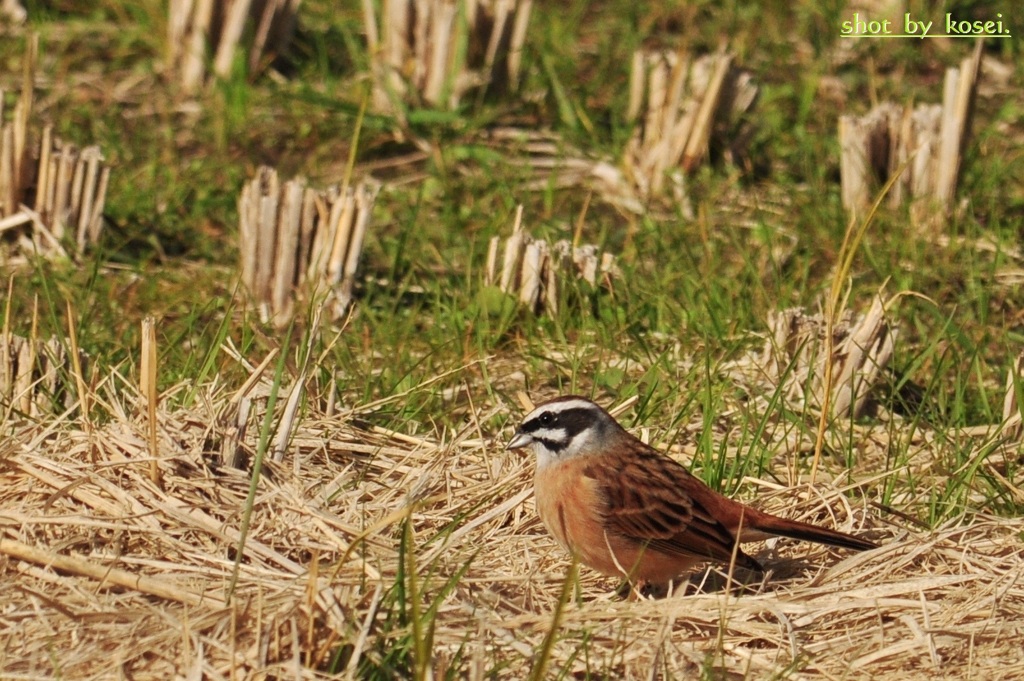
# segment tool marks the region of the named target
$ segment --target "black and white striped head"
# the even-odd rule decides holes
[[[554,399],[538,406],[526,416],[505,449],[529,448],[536,455],[538,469],[558,461],[589,453],[599,453],[607,443],[606,439],[621,431],[621,428],[607,412],[595,403],[582,397],[571,395]]]

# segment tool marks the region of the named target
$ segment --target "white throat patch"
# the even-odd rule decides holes
[[[568,429],[556,423],[549,427],[534,428],[529,433],[531,440],[528,447],[536,456],[538,469],[594,450],[598,444],[596,440],[603,424],[603,413],[598,406],[587,400],[577,398],[558,401],[537,407],[524,418],[523,423],[528,424],[546,413],[555,415],[574,410],[593,413],[593,424],[571,436]],[[547,443],[560,443],[557,449],[550,448]]]

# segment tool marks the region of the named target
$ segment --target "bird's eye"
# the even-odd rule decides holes
[[[550,413],[543,413],[537,418],[542,425],[547,426],[551,424],[553,420],[553,415]]]

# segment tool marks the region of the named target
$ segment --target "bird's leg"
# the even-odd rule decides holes
[[[657,583],[644,580],[638,580],[635,585],[632,591],[636,594],[638,600],[659,600],[667,597],[671,595],[673,590],[673,584],[671,581],[667,583]]]

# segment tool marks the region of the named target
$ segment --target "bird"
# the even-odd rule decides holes
[[[530,450],[536,457],[534,488],[536,508],[543,524],[560,546],[583,564],[608,576],[624,578],[636,585],[669,584],[695,566],[707,560],[736,565],[760,574],[764,568],[736,544],[779,536],[860,551],[878,548],[875,543],[846,533],[768,514],[714,491],[679,463],[627,432],[607,411],[591,400],[573,394],[546,401],[527,414],[507,445],[506,450]]]

